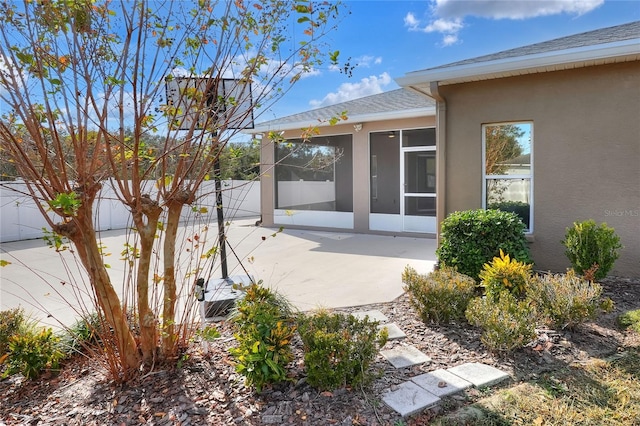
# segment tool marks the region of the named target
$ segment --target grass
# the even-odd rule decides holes
[[[475,425],[486,426],[521,425],[543,425],[547,426],[582,425],[589,426],[640,425],[640,347],[633,347],[614,359],[608,361],[596,359],[582,365],[574,365],[542,375],[536,380],[524,383],[498,392],[456,412],[436,420],[431,424],[443,426]]]

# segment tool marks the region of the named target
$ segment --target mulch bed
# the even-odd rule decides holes
[[[616,318],[623,311],[640,308],[640,279],[608,279],[603,281],[604,295],[615,301],[615,310],[573,330],[542,330],[538,342],[511,355],[502,357],[489,354],[480,343],[478,329],[455,324],[445,326],[425,325],[412,310],[405,295],[392,302],[341,310],[347,312],[378,309],[407,334],[407,339],[387,342],[386,348],[410,343],[432,358],[431,364],[397,370],[379,355],[373,367],[380,377],[368,389],[341,389],[331,392],[321,392],[306,384],[300,341],[294,341],[296,360],[291,369],[291,382],[265,389],[260,395],[244,385],[244,379],[234,371],[233,360],[226,350],[235,344],[230,326],[224,322],[219,324],[222,337],[214,342],[205,353],[199,344],[194,344],[179,368],[158,367],[124,385],[111,384],[97,361],[78,356],[65,363],[59,374],[46,376],[37,381],[26,381],[18,374],[0,382],[0,424],[13,425],[234,425],[394,425],[401,417],[381,402],[380,394],[416,375],[442,368],[448,368],[468,362],[480,362],[494,366],[508,372],[515,382],[530,380],[543,373],[594,357],[602,358],[614,355],[625,347],[640,345],[640,338],[637,333],[622,331],[616,326]],[[463,394],[454,396],[438,408],[404,421],[408,424],[423,424],[433,416],[471,402],[482,396],[480,391],[472,389]]]

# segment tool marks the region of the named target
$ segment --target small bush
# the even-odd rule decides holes
[[[9,340],[13,335],[25,332],[29,329],[33,327],[33,324],[29,322],[25,316],[23,308],[14,308],[9,310],[0,311],[0,356],[8,352],[9,348]]]
[[[524,234],[525,226],[519,217],[514,213],[495,210],[484,210],[480,209],[452,213],[442,222],[442,240],[436,252],[440,263],[446,266],[454,267],[460,272],[477,280],[483,265],[498,255],[501,249],[515,259],[524,263],[531,263],[528,243]]]
[[[104,323],[102,319],[98,313],[93,312],[78,320],[65,331],[62,341],[64,349],[67,354],[82,352],[88,349],[95,347],[101,343],[101,337],[108,328]]]
[[[622,314],[618,317],[618,321],[619,325],[623,328],[629,328],[639,333],[640,333],[640,309],[635,309],[637,310],[628,311]]]
[[[332,390],[345,386],[368,385],[374,376],[369,370],[371,364],[374,360],[379,349],[387,342],[387,330],[377,331],[378,321],[371,321],[367,318],[360,320],[352,315],[330,314],[325,311],[320,311],[311,315],[301,315],[298,320],[298,329],[304,345],[304,359],[308,383],[317,388],[325,390]]]
[[[39,332],[35,332],[31,330],[23,333],[15,334],[9,338],[8,367],[2,376],[7,377],[12,374],[21,373],[28,379],[36,379],[44,369],[57,369],[60,361],[64,358],[64,354],[60,349],[60,339],[52,333],[52,329],[43,329]]]
[[[407,266],[402,275],[402,280],[404,284],[404,289],[408,294],[410,304],[419,315],[424,322],[446,323],[453,320],[464,319],[464,315],[467,305],[475,293],[476,284],[474,279],[458,272],[454,268],[444,267],[427,275],[419,274],[412,268]]]
[[[539,307],[539,311],[550,323],[554,328],[572,328],[579,324],[596,317],[600,304],[600,297],[602,293],[602,288],[598,283],[588,281],[576,275],[574,271],[570,270],[565,274],[552,274],[536,277],[530,283],[529,298]]]
[[[505,254],[500,249],[500,257],[496,257],[489,263],[485,264],[479,275],[481,283],[485,290],[485,294],[492,299],[496,300],[502,290],[507,290],[516,297],[520,297],[525,295],[531,276],[531,264],[526,264],[510,258],[509,254]]]
[[[470,324],[483,328],[481,341],[488,349],[494,352],[510,352],[532,341],[536,336],[535,328],[536,322],[536,312],[530,305],[528,300],[517,300],[510,292],[505,290],[499,294],[497,301],[487,298],[476,298],[470,301],[465,315]]]
[[[605,222],[598,225],[592,220],[588,220],[583,222],[574,222],[572,227],[567,228],[565,238],[562,243],[566,248],[565,253],[571,263],[573,268],[577,273],[582,274],[591,269],[596,268],[593,274],[594,279],[598,280],[604,278],[612,268],[619,255],[619,251],[622,247],[619,236],[615,232],[614,228],[608,227]]]
[[[231,321],[237,325],[237,331],[234,336],[240,345],[236,348],[231,348],[230,352],[236,359],[236,371],[246,377],[246,385],[255,386],[257,392],[261,392],[264,385],[281,382],[287,379],[287,373],[286,366],[294,359],[290,344],[296,329],[290,305],[283,297],[255,283],[244,289],[246,295],[236,301],[235,311],[231,314]]]

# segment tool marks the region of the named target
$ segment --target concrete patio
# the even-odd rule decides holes
[[[245,274],[233,252],[237,254],[252,277],[281,292],[301,311],[318,307],[335,308],[391,301],[402,294],[401,273],[407,264],[421,272],[431,271],[436,261],[435,253],[436,243],[434,239],[287,229],[281,231],[255,226],[256,218],[235,220],[228,227],[227,238],[232,249],[228,249],[229,276]],[[21,305],[46,325],[71,324],[77,318],[77,298],[88,300],[89,289],[85,274],[68,251],[58,254],[41,240],[22,241],[3,243],[0,249],[0,259],[11,262],[9,266],[0,269],[0,311]],[[100,233],[107,252],[113,253],[107,260],[111,266],[109,272],[114,283],[122,282],[125,271],[119,256],[127,239],[124,229]],[[213,276],[220,277],[220,265],[214,265]],[[215,232],[216,223],[210,225],[210,233]],[[72,275],[77,278],[71,281],[68,275]]]

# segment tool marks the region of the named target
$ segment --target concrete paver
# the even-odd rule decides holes
[[[380,351],[381,355],[391,363],[396,368],[402,368],[431,362],[431,358],[413,346],[408,345],[404,345],[391,349]]]
[[[394,323],[390,323],[386,324],[381,324],[378,326],[378,330],[385,329],[387,329],[388,335],[388,340],[396,340],[406,338],[406,334],[402,331],[398,325]]]
[[[448,369],[449,372],[471,383],[476,387],[484,387],[493,385],[509,378],[508,374],[494,367],[480,363],[467,363]]]
[[[388,319],[381,311],[377,310],[366,311],[356,312],[352,313],[353,316],[361,320],[368,316],[369,321],[377,321],[381,323],[387,323]]]
[[[472,383],[465,380],[443,369],[439,369],[434,371],[413,377],[411,381],[433,394],[439,397],[447,396],[464,390],[472,386]]]
[[[440,402],[440,398],[434,395],[412,382],[408,381],[400,384],[396,390],[390,391],[382,395],[382,400],[391,408],[404,417],[405,417],[432,407],[436,405]]]

